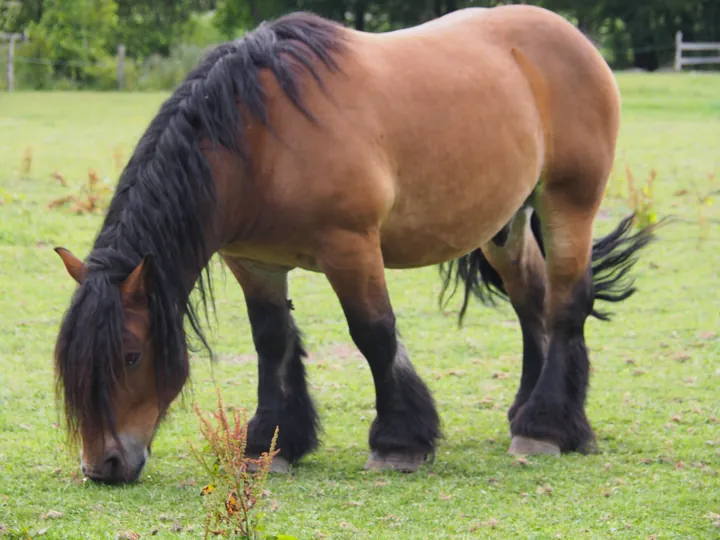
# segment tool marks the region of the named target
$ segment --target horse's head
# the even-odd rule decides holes
[[[109,273],[89,270],[83,262],[63,248],[56,248],[68,272],[79,285],[59,332],[55,352],[58,383],[64,391],[65,414],[71,434],[82,441],[81,457],[83,473],[92,479],[108,483],[130,482],[138,478],[145,464],[156,428],[173,399],[178,395],[187,377],[187,354],[183,339],[172,352],[179,356],[167,362],[168,347],[158,341],[168,337],[167,330],[157,327],[173,323],[157,315],[158,301],[153,292],[153,266],[151,258],[146,257],[129,274],[116,280]]]

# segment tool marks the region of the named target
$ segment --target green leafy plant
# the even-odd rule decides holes
[[[248,425],[245,409],[233,409],[229,416],[218,388],[218,409],[205,417],[196,403],[195,410],[200,420],[200,430],[207,443],[205,451],[201,453],[190,443],[191,452],[209,476],[209,482],[201,489],[201,495],[205,500],[206,517],[204,539],[211,535],[252,540],[291,540],[295,538],[287,535],[263,535],[264,528],[262,521],[265,516],[262,509],[266,494],[264,487],[274,456],[278,453],[275,449],[278,433],[277,427],[269,449],[256,460],[245,455]]]
[[[628,203],[636,215],[635,226],[641,229],[654,224],[658,221],[653,198],[653,186],[657,176],[656,169],[651,169],[647,179],[643,183],[638,184],[629,166],[626,166],[626,180],[628,191]]]

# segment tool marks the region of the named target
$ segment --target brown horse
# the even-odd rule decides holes
[[[185,319],[206,345],[190,295],[194,288],[211,301],[206,263],[218,251],[243,288],[259,363],[258,407],[249,427],[249,453],[267,451],[275,426],[279,426],[280,469],[317,447],[318,418],[306,385],[303,346],[291,314],[287,283],[288,272],[295,268],[325,273],[342,305],[352,339],[369,363],[375,385],[377,414],[370,431],[368,468],[414,471],[432,454],[442,431],[434,402],[397,337],[394,316],[385,281],[385,268],[412,268],[441,264],[447,286],[465,284],[464,314],[470,292],[483,296],[483,286],[510,299],[522,326],[524,351],[521,384],[509,414],[513,453],[553,453],[588,450],[594,439],[584,409],[590,367],[583,334],[586,317],[595,314],[594,299],[620,301],[634,291],[624,276],[651,235],[648,230],[632,235],[628,218],[610,235],[593,244],[592,229],[614,158],[620,111],[618,90],[611,71],[591,43],[564,18],[537,7],[513,6],[460,11],[414,28],[382,34],[356,32],[310,14],[293,14],[263,25],[240,40],[219,46],[203,60],[160,108],[124,170],[103,225],[85,264],[62,247],[56,249],[78,286],[60,329],[56,350],[57,371],[71,433],[81,437],[83,473],[102,482],[128,482],[139,477],[157,426],[189,376]]]

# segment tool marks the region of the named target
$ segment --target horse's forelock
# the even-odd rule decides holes
[[[77,290],[61,325],[56,345],[55,354],[58,397],[63,396],[66,422],[71,439],[77,441],[80,434],[96,436],[102,433],[117,435],[113,408],[113,393],[118,383],[118,370],[123,369],[123,329],[124,321],[123,306],[117,276],[91,273],[88,278]],[[169,402],[169,393],[182,389],[189,374],[186,340],[182,318],[168,291],[158,285],[149,297],[150,321],[150,339],[154,346],[153,359],[155,371],[157,397]]]
[[[81,433],[98,434],[106,432],[115,433],[115,421],[112,409],[112,395],[117,379],[117,370],[121,365],[122,345],[123,311],[119,289],[105,276],[91,275],[78,289],[60,327],[56,348],[56,369],[58,393],[62,393],[67,424],[71,437],[76,438]]]

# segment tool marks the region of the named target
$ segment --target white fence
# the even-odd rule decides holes
[[[683,42],[683,34],[679,30],[676,35],[676,49],[675,62],[674,66],[676,71],[681,71],[684,66],[711,64],[720,64],[720,43],[706,42]],[[683,56],[684,51],[714,51],[718,54],[715,56]]]
[[[18,33],[9,34],[11,33],[0,32],[0,40],[6,40],[9,42],[8,55],[7,77],[8,87],[8,91],[13,91],[14,87],[14,53],[16,41],[21,40],[27,41],[27,33],[20,34]]]

